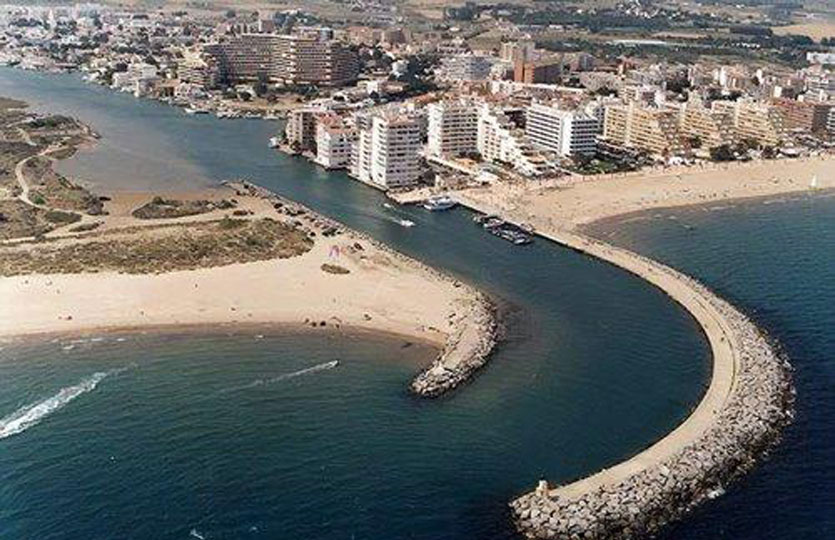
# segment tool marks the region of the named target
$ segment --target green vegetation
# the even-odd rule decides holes
[[[82,218],[79,214],[57,210],[49,210],[44,214],[44,218],[51,223],[58,225],[64,225],[77,222]]]
[[[35,273],[71,273],[113,271],[135,274],[155,273],[202,268],[297,256],[309,251],[313,244],[303,231],[281,222],[266,218],[255,220],[233,220],[243,222],[231,228],[225,220],[153,227],[138,227],[128,230],[114,230],[97,233],[71,244],[43,244],[34,249],[25,249],[13,247],[0,248],[0,275],[6,276]]]
[[[185,200],[167,199],[157,196],[144,205],[136,209],[132,213],[133,216],[140,219],[164,219],[177,218],[206,213],[219,209],[229,209],[235,207],[236,203],[232,200],[224,199],[220,201],[198,200]]]

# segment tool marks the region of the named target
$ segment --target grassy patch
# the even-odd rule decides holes
[[[57,210],[49,210],[44,214],[44,218],[51,223],[58,225],[64,225],[77,222],[82,218],[79,214]]]
[[[33,249],[8,248],[0,251],[0,276],[36,273],[71,273],[113,271],[136,274],[159,273],[297,256],[309,251],[313,243],[303,232],[289,225],[270,219],[246,220],[232,229],[222,225],[223,221],[167,226],[152,230],[135,229],[128,234],[124,231],[108,231],[85,240],[61,245],[44,244]]]
[[[140,219],[156,219],[177,218],[201,214],[213,211],[217,209],[227,209],[232,208],[236,205],[234,201],[224,199],[220,201],[196,200],[185,200],[167,199],[157,196],[147,203],[131,212],[133,216]]]
[[[45,211],[31,206],[19,200],[0,201],[0,240],[6,240],[18,238],[39,236],[54,229],[54,225],[45,219]]]

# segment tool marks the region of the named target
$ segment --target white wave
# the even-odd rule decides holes
[[[24,406],[0,420],[0,440],[22,432],[29,428],[38,424],[42,419],[59,410],[78,397],[95,389],[104,378],[112,374],[118,374],[135,366],[132,364],[123,368],[119,368],[108,372],[97,372],[76,385],[63,388],[56,394],[40,402]]]
[[[229,388],[220,392],[225,393],[253,388],[259,386],[277,383],[283,381],[304,375],[332,369],[338,366],[339,362],[337,359],[326,363],[319,364],[293,372],[284,374],[268,379],[258,379],[248,384]]]

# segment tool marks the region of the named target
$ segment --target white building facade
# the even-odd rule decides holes
[[[597,117],[584,111],[573,111],[561,109],[555,106],[543,104],[532,104],[526,111],[526,138],[537,148],[554,152],[564,157],[579,154],[594,154],[597,147],[597,138],[602,132],[602,124]]]
[[[433,103],[427,106],[428,120],[428,131],[427,154],[436,157],[446,156],[453,157],[478,151],[478,106],[470,100],[451,100]]]
[[[422,119],[414,114],[397,110],[358,115],[357,120],[358,130],[352,152],[350,168],[351,175],[360,180],[384,189],[395,189],[413,186],[417,184],[423,172],[421,149],[422,151],[423,128]]]

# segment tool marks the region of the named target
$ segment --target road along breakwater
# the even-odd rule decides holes
[[[766,335],[745,315],[697,281],[659,262],[591,238],[569,232],[549,230],[542,235],[566,246],[608,262],[640,276],[661,289],[691,313],[707,336],[713,355],[712,377],[704,397],[688,418],[671,433],[642,452],[619,464],[573,483],[552,489],[543,480],[537,488],[510,503],[514,521],[519,531],[529,538],[566,539],[636,538],[651,535],[668,523],[681,517],[699,503],[722,494],[726,485],[752,468],[778,441],[783,428],[791,422],[794,397],[789,365]]]
[[[437,397],[454,389],[471,378],[476,372],[486,364],[499,338],[498,311],[495,302],[482,292],[448,275],[392,249],[362,233],[351,229],[351,234],[370,243],[391,256],[412,265],[418,266],[423,271],[449,282],[455,287],[465,287],[469,293],[470,300],[457,311],[450,315],[450,331],[438,356],[429,366],[416,375],[409,385],[409,390],[416,395],[424,397]],[[315,225],[324,235],[333,236],[338,235],[348,229],[345,225],[319,214],[299,203],[286,199],[267,189],[244,180],[236,180],[223,183],[241,195],[257,196],[268,200],[278,209],[298,219],[299,223]]]

